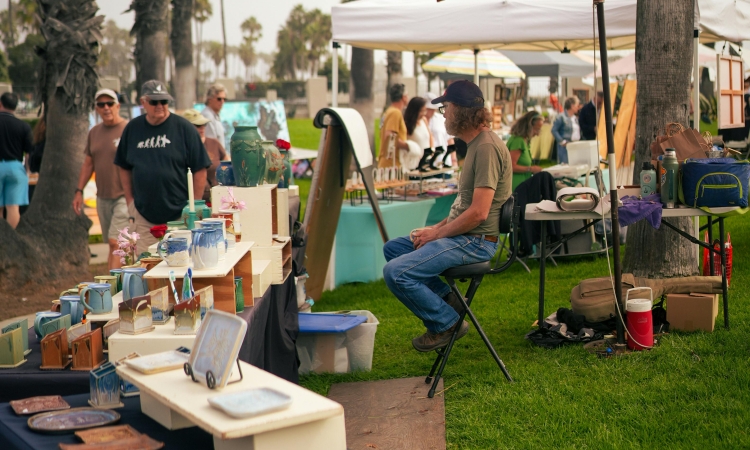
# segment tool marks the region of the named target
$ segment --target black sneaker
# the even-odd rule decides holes
[[[413,347],[418,351],[423,352],[427,352],[447,346],[454,331],[457,326],[461,326],[455,339],[457,340],[466,335],[469,329],[469,325],[466,321],[462,321],[442,333],[434,334],[428,331],[424,334],[412,340]]]

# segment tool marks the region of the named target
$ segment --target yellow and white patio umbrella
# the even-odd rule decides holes
[[[525,78],[525,73],[508,58],[500,52],[493,50],[485,50],[479,51],[475,56],[475,52],[469,49],[462,49],[442,53],[422,65],[422,69],[426,72],[439,73],[448,73],[466,75],[474,75],[475,79],[479,77],[512,78]]]

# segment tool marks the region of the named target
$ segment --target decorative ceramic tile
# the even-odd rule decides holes
[[[137,358],[124,360],[124,364],[133,369],[146,374],[151,374],[165,371],[178,369],[182,368],[189,358],[186,354],[172,350],[145,356]]]
[[[226,385],[247,329],[247,322],[238,316],[217,310],[209,310],[196,338],[194,346],[190,356],[190,364],[195,378],[205,380],[207,372],[211,370],[217,388],[221,388]]]
[[[25,415],[34,414],[47,411],[70,409],[70,405],[59,395],[54,395],[52,396],[38,396],[9,402],[11,407],[17,415]]]
[[[245,418],[267,413],[287,408],[291,405],[292,401],[291,397],[285,394],[270,388],[258,388],[246,391],[231,393],[213,397],[208,399],[209,404],[215,408],[220,410],[233,417],[238,418]]]
[[[119,425],[115,426],[104,427],[88,430],[78,431],[74,434],[86,444],[109,442],[124,439],[139,437],[141,434],[130,426],[128,425]]]

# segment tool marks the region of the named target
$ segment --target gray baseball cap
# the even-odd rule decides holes
[[[166,84],[158,80],[149,80],[142,85],[141,95],[153,100],[167,100],[174,101],[173,97],[169,93],[167,89]]]

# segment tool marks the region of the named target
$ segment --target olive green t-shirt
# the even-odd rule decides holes
[[[467,234],[499,235],[499,216],[501,207],[512,194],[512,166],[508,149],[501,139],[492,131],[483,131],[469,143],[466,156],[460,178],[458,195],[452,206],[448,219],[448,223],[455,219],[471,205],[475,188],[488,187],[495,191],[489,214],[486,220]]]

